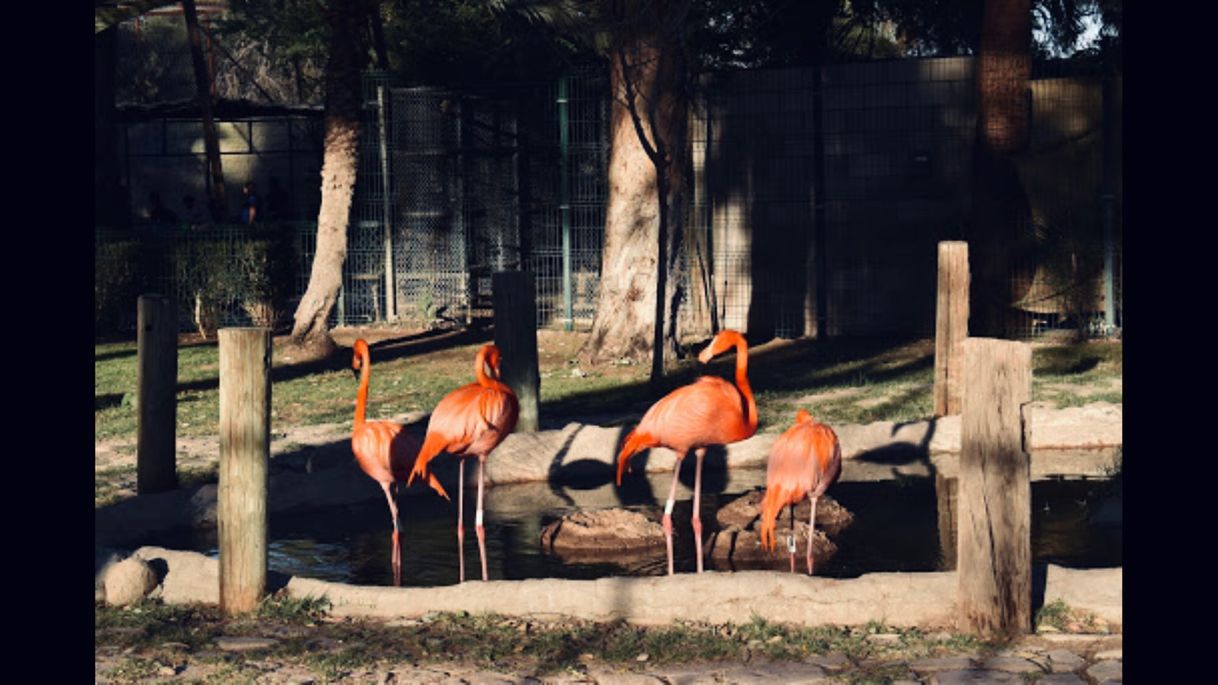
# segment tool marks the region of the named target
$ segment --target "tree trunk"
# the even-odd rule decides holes
[[[183,12],[187,29],[196,84],[197,98],[199,103],[204,132],[205,150],[211,181],[210,211],[214,221],[223,222],[226,218],[227,210],[224,193],[224,182],[217,135],[211,108],[211,81],[202,51],[201,34],[194,0],[182,0]]]
[[[592,329],[579,354],[582,362],[594,364],[625,357],[638,362],[653,361],[653,382],[658,368],[674,359],[678,350],[677,314],[684,280],[681,270],[684,229],[684,203],[688,105],[685,50],[680,35],[688,1],[649,4],[640,10],[625,11],[618,2],[612,10],[621,21],[611,49],[610,80],[614,97],[610,125],[611,147],[608,180],[609,184],[600,286]],[[660,340],[660,355],[652,354]]]
[[[320,356],[329,354],[336,348],[327,324],[342,284],[342,270],[347,250],[347,230],[357,173],[361,107],[360,64],[357,36],[365,17],[359,10],[360,4],[351,0],[331,0],[327,13],[331,34],[330,54],[326,71],[326,107],[321,196],[316,246],[309,284],[295,312],[291,342]]]
[[[125,222],[122,211],[120,176],[115,125],[115,70],[117,55],[117,28],[111,27],[95,34],[94,42],[95,104],[94,114],[95,180],[94,188],[97,219],[102,225],[114,227]]]
[[[1029,203],[1016,170],[1014,156],[1026,149],[1029,137],[1030,103],[1028,82],[1031,70],[1031,0],[987,0],[984,9],[980,51],[977,70],[978,108],[977,133],[974,154],[971,234],[968,238],[972,255],[971,332],[976,335],[1002,336],[1015,334],[1018,321],[1011,304],[1026,292],[1034,266],[1027,257],[1031,227]]]

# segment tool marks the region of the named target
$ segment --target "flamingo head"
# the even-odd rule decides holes
[[[359,374],[363,367],[364,359],[369,358],[369,349],[366,340],[361,338],[356,340],[353,346],[353,355],[352,368],[353,374],[358,380]]]
[[[721,331],[716,335],[708,346],[702,350],[698,357],[699,362],[704,364],[709,363],[711,359],[733,347],[741,337],[739,333],[733,330],[726,329]]]

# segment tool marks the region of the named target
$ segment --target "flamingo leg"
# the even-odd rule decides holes
[[[810,498],[811,504],[811,510],[809,524],[809,529],[806,558],[807,564],[808,574],[812,576],[813,570],[813,554],[812,550],[813,544],[813,539],[816,514],[817,497],[814,496]]]
[[[683,454],[676,461],[674,468],[674,472],[669,494],[666,502],[664,514],[662,518],[662,526],[665,534],[666,540],[668,567],[668,575],[674,575],[674,563],[671,514],[674,506],[675,492],[679,474],[680,464],[685,455]]]
[[[385,494],[389,507],[393,524],[392,541],[391,562],[393,573],[395,587],[401,585],[401,567],[400,544],[400,526],[399,515],[394,494],[390,491],[391,483],[380,483]]]
[[[790,507],[790,516],[791,530],[787,539],[791,573],[795,573],[795,554],[796,550],[795,535],[795,506],[793,503]]]
[[[701,475],[705,448],[698,448],[695,452],[696,463],[695,468],[695,478],[691,524],[694,531],[698,573],[703,573],[702,526],[700,519],[700,493]]]
[[[459,458],[459,464],[458,507],[457,532],[459,564],[459,582],[464,582],[465,575],[464,570],[464,551],[463,542],[464,538],[463,519],[464,471],[464,458]]]
[[[485,533],[483,523],[483,502],[484,480],[484,459],[480,457],[479,462],[476,519],[476,533],[479,545],[482,575],[483,582],[488,580],[487,564],[485,542]]]

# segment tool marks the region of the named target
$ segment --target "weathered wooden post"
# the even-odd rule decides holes
[[[961,241],[941,241],[938,247],[938,283],[936,317],[936,339],[934,369],[934,413],[936,417],[959,414],[961,410],[961,398],[962,344],[968,333],[969,301],[969,281],[968,244]]]
[[[1031,347],[1024,343],[972,337],[964,341],[964,387],[958,491],[958,561],[957,612],[960,630],[990,636],[1015,636],[1031,629],[1030,476],[1029,456],[1025,450],[1022,407],[1031,400]]]
[[[145,494],[177,489],[176,462],[176,403],[177,335],[176,307],[170,298],[156,294],[140,295],[137,301],[137,405],[138,423],[137,446],[137,493]]]
[[[220,605],[230,616],[255,609],[266,589],[268,523],[267,504],[271,398],[270,372],[271,362],[271,336],[268,328],[227,328],[219,331],[220,414],[220,466],[217,516],[220,565]]]
[[[935,486],[937,510],[937,518],[940,547],[940,552],[943,559],[942,571],[956,570],[958,551],[957,535],[958,509],[957,505],[958,479],[954,477],[948,477],[941,473],[935,473]]]
[[[520,408],[517,430],[523,432],[536,432],[539,427],[539,379],[536,325],[535,288],[532,273],[523,271],[495,272],[492,277],[494,316],[494,339],[502,354],[501,369],[502,380],[511,387],[519,400]]]

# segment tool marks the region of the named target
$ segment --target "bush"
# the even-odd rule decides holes
[[[112,334],[124,328],[124,323],[130,323],[135,314],[138,291],[138,280],[139,242],[134,240],[97,243],[95,251],[95,335]]]
[[[238,293],[243,308],[256,326],[265,326],[275,330],[286,317],[293,293],[296,271],[295,258],[288,229],[274,224],[253,228],[256,238],[240,245],[236,261],[240,282]]]

